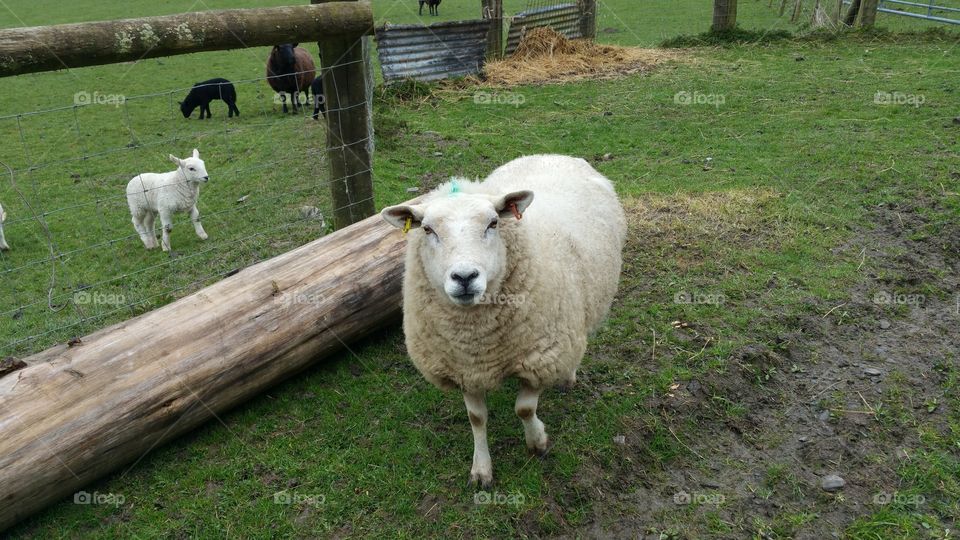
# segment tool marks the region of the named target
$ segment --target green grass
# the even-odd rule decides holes
[[[515,384],[490,396],[490,436],[499,493],[514,496],[515,505],[476,505],[466,482],[472,440],[460,398],[434,390],[411,368],[398,328],[385,332],[86,489],[124,495],[122,506],[58,504],[11,531],[14,537],[116,537],[459,536],[495,538],[569,533],[588,523],[606,500],[581,486],[585,470],[647,469],[653,476],[669,463],[697,461],[683,441],[696,439],[698,419],[682,419],[680,432],[643,405],[678,381],[728,369],[729,352],[746,341],[771,341],[810,309],[810,298],[836,306],[859,279],[858,260],[830,253],[867,222],[865,212],[875,204],[922,198],[942,199],[948,213],[931,215],[944,224],[957,217],[956,142],[956,35],[880,39],[869,35],[692,50],[687,60],[622,79],[504,90],[526,97],[519,107],[476,104],[472,88],[428,88],[424,99],[400,99],[395,90],[377,92],[377,207],[405,200],[408,186],[428,187],[451,175],[481,176],[513,157],[543,151],[613,159],[595,163],[614,183],[629,207],[641,200],[717,201],[701,208],[713,229],[678,228],[665,240],[650,232],[649,252],[627,254],[620,300],[585,358],[583,383],[564,393],[547,392],[540,411],[556,445],[546,461],[527,458],[512,407]],[[59,251],[81,250],[57,264],[54,294],[70,298],[79,289],[123,296],[132,307],[92,305],[53,312],[46,306],[50,272],[45,234],[8,181],[0,181],[0,199],[10,215],[6,234],[15,251],[0,255],[0,335],[6,343],[51,331],[1,352],[18,355],[157,307],[237,268],[282,252],[326,232],[318,223],[299,221],[298,206],[315,204],[328,212],[322,131],[309,118],[280,116],[262,81],[240,86],[242,118],[229,121],[216,102],[212,121],[183,120],[170,105],[181,93],[144,98],[118,108],[101,106],[20,118],[29,155],[24,152],[16,117],[0,121],[0,160],[19,170],[37,163],[53,163],[16,179],[35,211],[64,210],[45,217]],[[260,77],[266,49],[186,56],[0,80],[0,115],[71,105],[75,91],[138,95],[181,88],[214,75],[240,81]],[[896,504],[867,511],[845,532],[852,538],[924,537],[940,533],[959,517],[957,372],[952,358],[944,387],[950,422],[947,434],[923,424],[923,458],[895,470],[903,493],[924,495],[930,503],[920,510]],[[213,177],[200,202],[210,240],[203,244],[180,215],[172,238],[178,259],[143,250],[135,237],[92,247],[133,233],[121,193],[131,170],[164,170],[166,153],[184,154],[199,145]],[[603,41],[647,45],[709,27],[708,1],[601,1],[600,24]],[[238,7],[238,2],[167,2],[94,3],[88,8],[61,2],[5,2],[21,18],[0,14],[0,27],[170,13],[188,9]],[[658,531],[701,531],[738,536],[773,531],[784,537],[815,518],[818,503],[765,518],[745,514],[737,525],[670,505],[648,528]],[[740,2],[743,28],[794,30],[762,2]],[[678,338],[672,320],[708,325],[718,344],[702,350]],[[412,22],[416,2],[374,2],[378,21]],[[799,489],[783,463],[770,463],[758,490]],[[731,301],[722,306],[674,303],[679,290],[724,294]],[[645,437],[628,463],[610,439],[629,428]],[[877,106],[877,91],[925,96],[922,107]],[[718,395],[714,405],[718,418],[734,421],[749,412],[737,402]],[[721,106],[682,105],[674,97],[680,92],[724,97]],[[446,0],[440,19],[473,17],[469,3]],[[141,145],[85,161],[60,161],[132,143]],[[274,504],[276,493],[289,493],[294,504]],[[758,371],[756,392],[769,383]]]

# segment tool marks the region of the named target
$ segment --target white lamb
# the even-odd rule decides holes
[[[169,154],[170,160],[177,165],[177,170],[165,173],[143,173],[131,179],[126,188],[126,192],[134,226],[146,248],[151,249],[157,247],[154,225],[155,219],[159,213],[162,227],[162,239],[161,244],[163,251],[170,251],[170,234],[173,225],[172,217],[175,212],[189,211],[197,235],[205,241],[208,237],[201,224],[199,212],[196,205],[199,195],[199,185],[210,180],[204,162],[200,159],[198,150],[194,148],[192,157],[181,159]]]
[[[3,228],[3,223],[6,219],[6,213],[0,204],[0,251],[5,251],[10,249],[10,248],[5,239]]]
[[[486,436],[487,414],[485,392],[498,387],[506,377],[518,377],[521,386],[514,409],[523,423],[527,448],[541,456],[548,450],[548,437],[536,413],[539,396],[546,387],[574,382],[589,336],[605,318],[617,289],[627,222],[611,183],[582,159],[553,155],[522,157],[499,167],[482,183],[454,179],[426,196],[420,204],[392,206],[381,211],[385,220],[397,227],[409,230],[403,290],[404,329],[408,351],[416,367],[428,381],[442,389],[462,390],[475,442],[470,481],[486,487],[493,481],[492,466]]]

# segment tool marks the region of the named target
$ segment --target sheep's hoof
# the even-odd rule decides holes
[[[493,478],[492,473],[483,473],[471,471],[468,486],[472,488],[478,488],[485,490],[493,486]]]
[[[546,436],[541,443],[534,443],[532,444],[528,442],[527,445],[528,452],[532,455],[540,457],[545,457],[552,447],[551,441]]]
[[[208,239],[208,235],[205,233],[201,235],[198,235],[201,240],[206,240]]]

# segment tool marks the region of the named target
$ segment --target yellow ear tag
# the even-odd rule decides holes
[[[410,230],[412,226],[412,218],[408,217],[402,230],[403,234],[407,234]]]

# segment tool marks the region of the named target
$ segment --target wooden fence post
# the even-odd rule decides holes
[[[861,5],[860,22],[860,26],[865,27],[874,27],[878,9],[878,0],[863,0]]]
[[[597,8],[597,4],[596,0],[578,0],[580,11],[580,31],[582,38],[592,40],[596,38],[596,30],[597,20],[596,16]]]
[[[736,25],[737,11],[737,0],[714,0],[714,6],[711,32],[721,32],[734,29]]]
[[[504,53],[503,46],[503,25],[504,25],[502,0],[481,0],[482,4],[482,18],[491,21],[491,25],[487,37],[487,58],[492,60],[502,58]]]
[[[327,132],[327,156],[330,168],[330,182],[333,208],[334,226],[339,229],[359,221],[375,213],[375,204],[373,198],[373,144],[372,109],[370,87],[373,83],[369,78],[370,49],[369,42],[362,37],[329,39],[319,43],[326,112]],[[312,4],[326,3],[333,0],[311,0]]]

